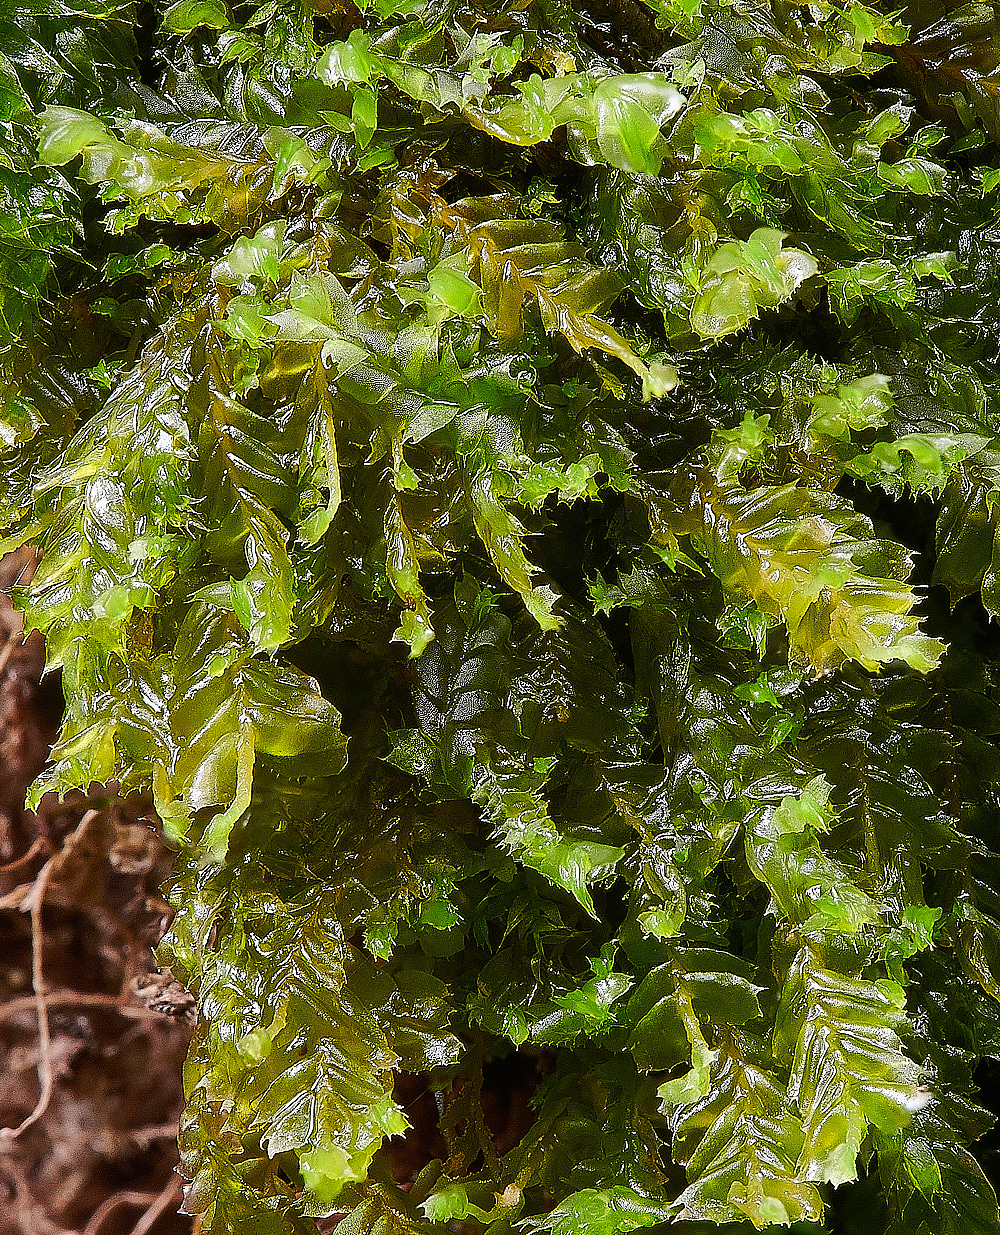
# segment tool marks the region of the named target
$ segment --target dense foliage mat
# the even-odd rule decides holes
[[[42,564],[14,596],[65,684],[65,725],[34,798],[102,784],[151,795],[179,859],[162,962],[196,992],[202,1019],[185,1068],[184,1203],[206,1232],[295,1232],[340,1212],[344,1235],[428,1235],[448,1229],[611,1235],[654,1224],[816,1230],[835,1191],[843,1230],[966,1235],[1000,1231],[996,1198],[973,1153],[991,1118],[975,1103],[974,1064],[1000,1054],[1000,865],[997,857],[1000,709],[1000,443],[996,414],[1000,297],[998,16],[992,7],[917,0],[899,13],[847,2],[431,0],[128,3],[14,0],[0,23],[4,548],[39,545]],[[532,1125],[512,1146],[498,1145],[483,1103],[484,1074],[515,1051],[533,1075]],[[408,1129],[400,1073],[435,1095],[442,1154],[402,1181],[382,1146]]]
[[[26,788],[41,771],[58,726],[62,699],[56,674],[39,684],[45,645],[38,633],[23,642],[20,619],[4,591],[14,580],[29,578],[36,556],[26,550],[0,559],[0,1076],[0,1235],[127,1235],[140,1225],[152,1235],[190,1235],[193,1220],[174,1213],[181,1201],[181,1181],[175,1174],[177,1125],[184,1104],[180,1074],[195,1017],[192,996],[157,973],[151,946],[157,943],[171,914],[156,889],[170,874],[173,856],[149,824],[149,799],[132,793],[127,802],[108,793],[47,795],[36,812],[22,810]]]

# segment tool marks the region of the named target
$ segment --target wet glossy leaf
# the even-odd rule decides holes
[[[944,646],[917,631],[918,621],[910,614],[917,598],[904,582],[911,564],[897,545],[877,545],[852,509],[842,507],[834,497],[792,486],[751,490],[714,490],[696,512],[700,523],[695,541],[729,593],[753,600],[762,611],[785,622],[793,656],[823,672],[853,658],[872,670],[881,662],[898,658],[925,672],[938,661]]]
[[[691,327],[702,337],[717,339],[741,329],[764,309],[774,308],[789,298],[802,283],[817,272],[818,264],[812,256],[801,250],[781,247],[785,235],[774,229],[760,228],[753,233],[747,242],[729,242],[719,247],[700,273],[698,290],[691,312]]]
[[[668,1218],[669,1210],[664,1206],[658,1206],[629,1188],[617,1185],[601,1191],[590,1189],[575,1193],[561,1203],[543,1220],[533,1219],[529,1229],[549,1231],[554,1235],[570,1235],[584,1227],[604,1235],[612,1235],[658,1224]]]
[[[763,1060],[752,1039],[738,1038],[714,1064],[712,1093],[699,1100],[678,1106],[670,1115],[676,1160],[685,1163],[690,1183],[677,1202],[683,1206],[678,1217],[690,1220],[701,1219],[720,1223],[749,1218],[756,1229],[814,1219],[823,1211],[818,1189],[799,1174],[796,1159],[803,1136],[796,1114],[782,1086],[762,1066]]]
[[[804,1140],[796,1167],[802,1179],[840,1183],[855,1176],[857,1153],[869,1124],[890,1133],[908,1124],[913,1113],[925,1105],[929,1096],[919,1088],[920,1067],[905,1056],[893,1028],[902,1021],[906,994],[888,979],[875,982],[857,981],[816,968],[814,958],[803,951],[791,969],[779,1019],[782,1047],[787,1050],[795,1037],[788,1095],[801,1112]]]

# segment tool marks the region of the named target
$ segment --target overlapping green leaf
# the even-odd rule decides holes
[[[752,491],[709,489],[694,506],[694,540],[729,594],[744,602],[750,600],[766,615],[783,621],[788,631],[792,656],[823,673],[854,659],[870,669],[897,658],[924,672],[934,666],[944,650],[941,642],[918,632],[919,619],[911,613],[917,598],[905,581],[910,572],[910,557],[898,543],[876,541],[862,517],[830,495],[794,485],[758,488]]]
[[[670,1113],[673,1157],[686,1165],[690,1183],[678,1199],[681,1219],[726,1222],[748,1217],[756,1229],[816,1219],[823,1210],[817,1186],[803,1179],[796,1166],[804,1135],[798,1117],[781,1085],[762,1066],[761,1052],[749,1038],[733,1036],[714,1059],[711,1092],[695,1101],[677,1105]]]
[[[863,981],[821,969],[808,946],[799,954],[789,971],[778,1021],[779,1051],[794,1049],[787,1095],[800,1113],[804,1137],[795,1168],[802,1179],[840,1183],[857,1177],[857,1156],[870,1123],[887,1134],[907,1126],[913,1113],[925,1106],[930,1096],[919,1087],[920,1067],[905,1055],[895,1030],[904,1019],[905,992],[890,980]]]

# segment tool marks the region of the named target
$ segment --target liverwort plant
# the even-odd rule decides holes
[[[1000,1230],[996,1198],[975,1153],[993,1118],[976,1101],[975,1064],[1000,1055],[1000,644],[1000,548],[998,105],[994,10],[919,0],[902,10],[851,0],[792,6],[772,0],[496,0],[272,0],[56,1],[12,8],[0,23],[2,549],[37,545],[41,565],[15,597],[65,688],[64,728],[33,797],[103,784],[150,797],[178,858],[161,961],[197,995],[201,1022],[187,1062],[180,1146],[186,1210],[207,1234],[290,1235],[338,1213],[348,1235],[617,1234],[645,1226],[818,1231],[832,1203],[839,1229],[901,1235],[982,1235]],[[484,1073],[516,1055],[533,1073],[530,1120],[500,1147],[483,1098]],[[410,1128],[401,1074],[437,1095],[437,1127],[410,1129],[422,1169],[402,1179],[389,1150]]]

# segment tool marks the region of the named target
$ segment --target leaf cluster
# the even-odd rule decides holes
[[[1000,617],[1000,449],[995,358],[1000,335],[994,16],[920,0],[902,15],[856,0],[809,5],[658,0],[642,5],[398,0],[53,4],[3,26],[0,281],[2,548],[38,545],[42,563],[16,600],[64,680],[66,719],[34,798],[101,783],[150,794],[179,860],[162,959],[197,995],[202,1021],[185,1070],[185,1207],[208,1233],[301,1231],[336,1213],[348,1235],[471,1231],[614,1235],[649,1225],[822,1231],[827,1211],[889,1235],[1000,1230],[997,1200],[971,1149],[992,1122],[975,1100],[974,1064],[1000,1051],[998,652],[987,619]],[[410,1180],[393,1177],[392,1139],[408,1133],[399,1075],[418,1076],[435,1096],[442,1153]],[[530,1060],[533,1122],[500,1146],[483,1089],[498,1060]]]

